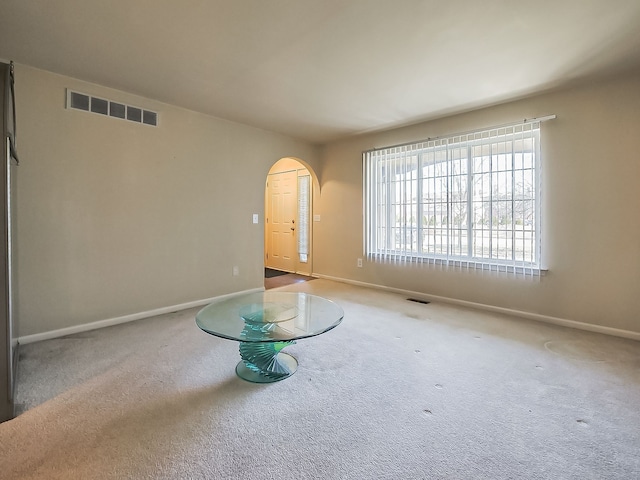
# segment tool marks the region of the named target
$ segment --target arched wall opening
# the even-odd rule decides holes
[[[273,164],[268,173],[265,181],[264,238],[264,263],[266,268],[310,276],[313,272],[313,236],[314,206],[319,194],[319,182],[316,174],[309,164],[298,158],[285,156]]]

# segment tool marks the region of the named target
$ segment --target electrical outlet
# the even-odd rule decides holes
[[[357,261],[357,267],[362,268],[363,266],[363,262],[362,258],[358,258]]]
[[[233,268],[232,272],[233,276],[238,276],[239,274],[239,267],[237,266],[233,266]]]

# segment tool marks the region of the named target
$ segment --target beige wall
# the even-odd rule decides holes
[[[357,137],[327,145],[323,152],[322,183],[319,209],[323,220],[316,225],[314,273],[412,291],[640,333],[640,153],[640,74],[633,74],[489,108],[404,128]],[[543,253],[549,272],[538,281],[498,276],[486,273],[450,270],[426,266],[403,267],[366,261],[363,268],[356,268],[356,259],[363,256],[362,225],[362,150],[501,124],[516,120],[556,113],[557,118],[542,125],[543,180]]]
[[[265,178],[271,166],[282,157],[295,156],[317,169],[318,151],[310,145],[284,136],[226,121],[20,65],[16,66],[16,89],[20,160],[17,208],[20,335],[24,336],[190,302],[263,286],[263,223]],[[159,128],[155,128],[84,112],[64,109],[66,87],[159,112]],[[260,213],[260,224],[252,225],[252,213]],[[239,266],[240,276],[232,276],[233,266]]]
[[[404,128],[352,138],[326,145],[321,158],[311,144],[20,65],[16,66],[20,165],[18,172],[18,254],[20,335],[24,336],[203,299],[262,286],[264,183],[270,167],[283,156],[303,159],[318,177],[313,213],[322,218],[314,224],[314,273],[636,332],[640,332],[640,160],[640,73]],[[363,268],[356,268],[356,259],[362,256],[362,150],[477,128],[553,113],[559,117],[543,125],[543,248],[549,273],[538,280],[515,279],[488,274],[420,266],[403,267],[365,262]],[[64,108],[66,87],[160,112],[160,127],[154,128]],[[252,213],[260,213],[260,225],[251,224]],[[239,266],[240,276],[232,276],[233,265]]]

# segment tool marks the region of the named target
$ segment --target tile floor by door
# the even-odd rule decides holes
[[[266,290],[292,284],[304,282],[314,280],[314,277],[290,273],[286,273],[286,274],[275,276],[269,278],[265,277],[264,284]]]

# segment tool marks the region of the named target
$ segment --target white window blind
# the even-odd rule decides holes
[[[554,116],[489,129],[364,152],[365,232],[365,254],[372,259],[392,259],[396,261],[419,261],[466,268],[476,268],[533,275],[539,275],[541,268],[540,212],[540,122]]]
[[[309,221],[310,211],[310,175],[303,175],[298,177],[298,252],[300,262],[305,263],[308,261],[309,247],[309,229],[310,225]]]

